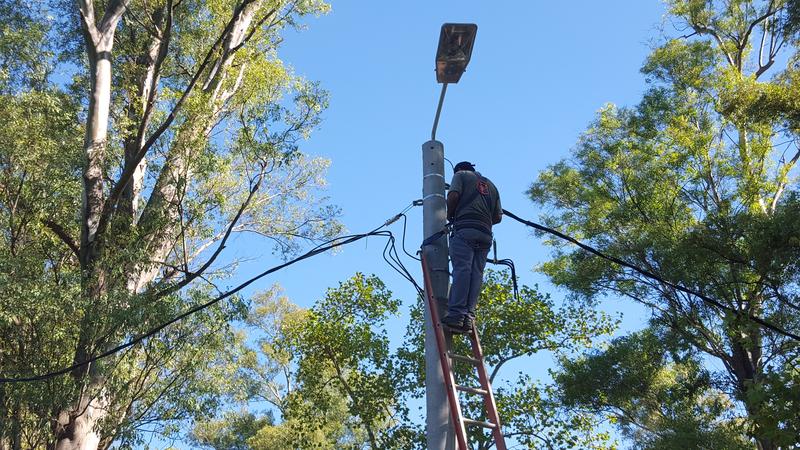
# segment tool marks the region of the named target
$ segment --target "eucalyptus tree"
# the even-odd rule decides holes
[[[639,104],[633,107],[604,106],[568,158],[544,170],[530,188],[530,198],[549,209],[543,220],[594,245],[601,250],[719,301],[730,311],[721,310],[696,297],[565,246],[557,245],[554,258],[542,267],[556,284],[569,288],[575,296],[592,299],[604,295],[621,295],[645,305],[653,313],[647,342],[661,339],[659,358],[642,354],[642,359],[654,361],[652,374],[702,363],[685,381],[697,377],[708,389],[683,400],[685,409],[713,399],[719,405],[729,405],[721,416],[710,415],[704,426],[736,430],[741,438],[762,449],[784,448],[798,441],[796,398],[798,391],[798,343],[746,319],[753,314],[789,331],[800,331],[797,240],[800,206],[797,189],[796,164],[800,156],[797,138],[800,131],[800,75],[797,48],[787,31],[787,6],[784,0],[669,0],[667,19],[681,34],[655,47],[642,70],[650,84]],[[614,419],[648,431],[641,410],[625,408],[657,399],[657,393],[627,389],[628,400],[603,395],[604,380],[594,378],[596,399],[619,399],[604,405],[590,404],[606,414],[600,406],[615,410]],[[591,357],[583,369],[568,365],[570,373],[588,373],[598,359]],[[628,342],[624,347],[634,353],[639,347]],[[625,364],[639,364],[632,357]]]
[[[0,68],[0,204],[2,235],[0,263],[0,361],[3,377],[31,376],[78,363],[70,374],[41,381],[0,385],[0,447],[16,448],[93,449],[135,443],[144,429],[169,434],[175,423],[213,410],[220,391],[218,374],[206,368],[235,339],[227,322],[244,316],[246,307],[241,298],[192,316],[112,358],[80,364],[218,294],[215,282],[233,272],[233,259],[224,251],[237,234],[260,236],[279,253],[290,254],[303,242],[338,233],[337,212],[319,195],[328,161],[303,155],[299,145],[319,123],[327,94],[316,84],[296,75],[278,56],[284,30],[298,27],[303,16],[326,13],[328,6],[320,0],[143,0],[10,2],[1,1]]]

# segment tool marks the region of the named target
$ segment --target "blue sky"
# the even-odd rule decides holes
[[[639,69],[650,50],[649,41],[658,37],[664,7],[658,0],[608,1],[563,3],[530,1],[500,2],[458,1],[408,1],[390,8],[388,2],[334,2],[331,14],[306,20],[308,30],[287,32],[280,57],[294,68],[296,73],[320,82],[332,95],[323,123],[304,146],[306,152],[332,159],[327,196],[344,211],[341,219],[350,232],[369,231],[421,196],[421,146],[429,137],[440,87],[435,81],[434,58],[440,26],[445,22],[475,22],[479,28],[471,62],[460,83],[449,87],[437,135],[450,161],[470,160],[499,187],[504,207],[524,217],[537,218],[540,212],[524,193],[539,171],[566,156],[601,106],[609,102],[621,105],[636,104],[646,86]],[[297,303],[308,305],[329,287],[359,271],[380,274],[399,296],[410,297],[412,289],[386,267],[379,255],[384,243],[376,239],[347,248],[336,255],[318,257],[290,268],[273,277]],[[564,296],[531,268],[546,260],[550,252],[530,232],[510,219],[495,228],[500,257],[515,259],[524,283],[539,283],[541,290]],[[409,211],[409,241],[415,247],[421,239],[421,207]],[[266,247],[257,266],[273,262]],[[621,304],[611,301],[610,309],[625,309]]]
[[[287,32],[280,56],[298,74],[320,82],[332,95],[321,126],[304,146],[304,152],[332,159],[327,196],[344,211],[341,219],[350,232],[363,232],[374,228],[421,196],[421,146],[429,137],[440,87],[435,81],[434,58],[440,25],[445,22],[470,22],[478,24],[478,33],[469,68],[458,84],[449,86],[436,139],[445,144],[445,156],[452,161],[470,160],[499,187],[504,207],[523,217],[537,219],[541,212],[524,193],[539,171],[566,156],[603,104],[635,105],[647,85],[639,70],[650,50],[650,41],[659,38],[664,7],[659,0],[615,0],[572,2],[517,1],[418,1],[392,2],[343,0],[333,3],[330,15],[305,20],[308,30]],[[412,287],[384,263],[380,255],[385,241],[376,238],[354,244],[333,255],[322,255],[296,265],[260,282],[256,289],[278,282],[293,301],[307,307],[324,295],[326,289],[358,272],[378,274],[399,298],[411,303],[415,295]],[[499,257],[514,259],[523,284],[534,285],[558,300],[566,295],[533,270],[536,265],[547,260],[550,251],[523,226],[508,219],[495,228]],[[648,317],[645,310],[623,299],[607,298],[601,306],[606,312],[623,314],[623,332],[639,328]],[[242,265],[237,280],[277,263],[267,247],[252,247],[250,239],[240,241],[235,253],[259,258]],[[408,247],[415,248],[421,240],[421,207],[409,211]],[[539,356],[518,368],[544,377],[552,364],[548,354]],[[397,343],[405,333],[405,321],[396,321],[388,331]],[[409,259],[405,262],[421,281],[417,263]],[[398,223],[390,229],[399,236],[401,229]]]

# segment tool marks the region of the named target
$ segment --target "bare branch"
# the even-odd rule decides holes
[[[242,204],[234,217],[231,221],[224,235],[217,248],[205,263],[201,267],[196,270],[191,272],[188,276],[179,282],[160,291],[153,295],[155,298],[159,298],[179,290],[187,285],[204,273],[213,263],[221,253],[226,246],[228,240],[232,234],[234,228],[245,211],[250,204],[256,193],[262,184],[263,178],[259,177],[250,190],[248,196]]]
[[[766,20],[777,12],[777,10],[773,9],[774,5],[774,0],[771,0],[769,4],[766,12],[761,16],[756,19],[752,22],[750,24],[744,35],[743,35],[739,45],[739,58],[740,70],[741,68],[741,64],[742,54],[747,45],[747,43],[753,30],[762,22]],[[766,31],[766,23],[765,25],[765,33]]]
[[[714,30],[704,25],[698,24],[691,24],[696,33],[701,35],[706,34],[712,36],[716,41],[720,49],[723,53],[727,60],[730,66],[735,67],[736,65],[732,57],[729,53],[725,48],[724,42],[718,33]]]
[[[788,173],[800,158],[800,147],[798,150],[789,162],[788,162],[781,168],[782,178],[779,183],[778,187],[770,205],[770,212],[774,213],[777,207],[780,198],[787,185],[789,180]]]

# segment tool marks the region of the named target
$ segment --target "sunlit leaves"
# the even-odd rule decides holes
[[[559,162],[541,173],[528,192],[533,200],[552,209],[543,220],[605,251],[661,276],[709,295],[734,309],[753,313],[793,330],[799,325],[796,306],[798,273],[785,255],[796,248],[786,240],[796,221],[796,157],[797,153],[796,47],[771,44],[784,38],[778,26],[784,18],[783,2],[749,1],[678,0],[669,2],[670,19],[683,34],[655,48],[642,69],[651,85],[635,107],[604,107],[577,144],[570,159]],[[574,374],[574,381],[592,391],[575,404],[592,405],[602,399],[617,416],[614,422],[630,428],[632,439],[654,448],[692,447],[691,438],[706,442],[719,432],[721,448],[734,448],[754,436],[765,448],[793,433],[787,423],[764,418],[758,413],[770,403],[784,404],[790,397],[751,395],[747,392],[766,392],[764,377],[781,376],[784,362],[796,360],[795,344],[773,336],[746,320],[719,311],[696,299],[552,240],[557,249],[553,259],[540,267],[552,280],[580,298],[596,299],[606,295],[622,295],[651,309],[654,324],[674,331],[654,338],[629,337],[641,344],[657,342],[657,347],[631,348],[624,358],[612,348],[601,357],[584,359],[576,366],[567,365],[568,371],[598,363],[618,364],[611,369]],[[707,367],[715,367],[709,389],[695,394],[670,388],[673,398],[649,398],[667,388],[659,382],[673,378],[676,387]],[[695,412],[697,419],[656,410],[674,403],[677,411],[702,404],[710,396],[740,408],[734,412]],[[689,360],[674,361],[667,349],[677,345],[686,349],[698,367],[680,366]],[[591,385],[614,385],[615,376],[631,372],[617,394],[592,389]],[[672,415],[675,421],[649,422],[654,414]],[[763,358],[783,361],[776,366],[763,365]],[[644,407],[650,400],[662,406]],[[579,383],[597,374],[592,383]]]

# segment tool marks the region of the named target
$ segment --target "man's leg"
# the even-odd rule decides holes
[[[463,323],[464,318],[468,312],[468,299],[471,281],[470,282],[473,262],[473,249],[464,238],[461,231],[456,231],[450,240],[449,247],[450,258],[452,266],[452,283],[450,289],[448,305],[448,311],[442,321],[449,324],[459,326]]]
[[[487,249],[477,249],[475,251],[472,263],[472,267],[470,283],[470,290],[467,303],[467,316],[472,324],[474,322],[477,303],[482,288],[483,276],[489,250]]]

